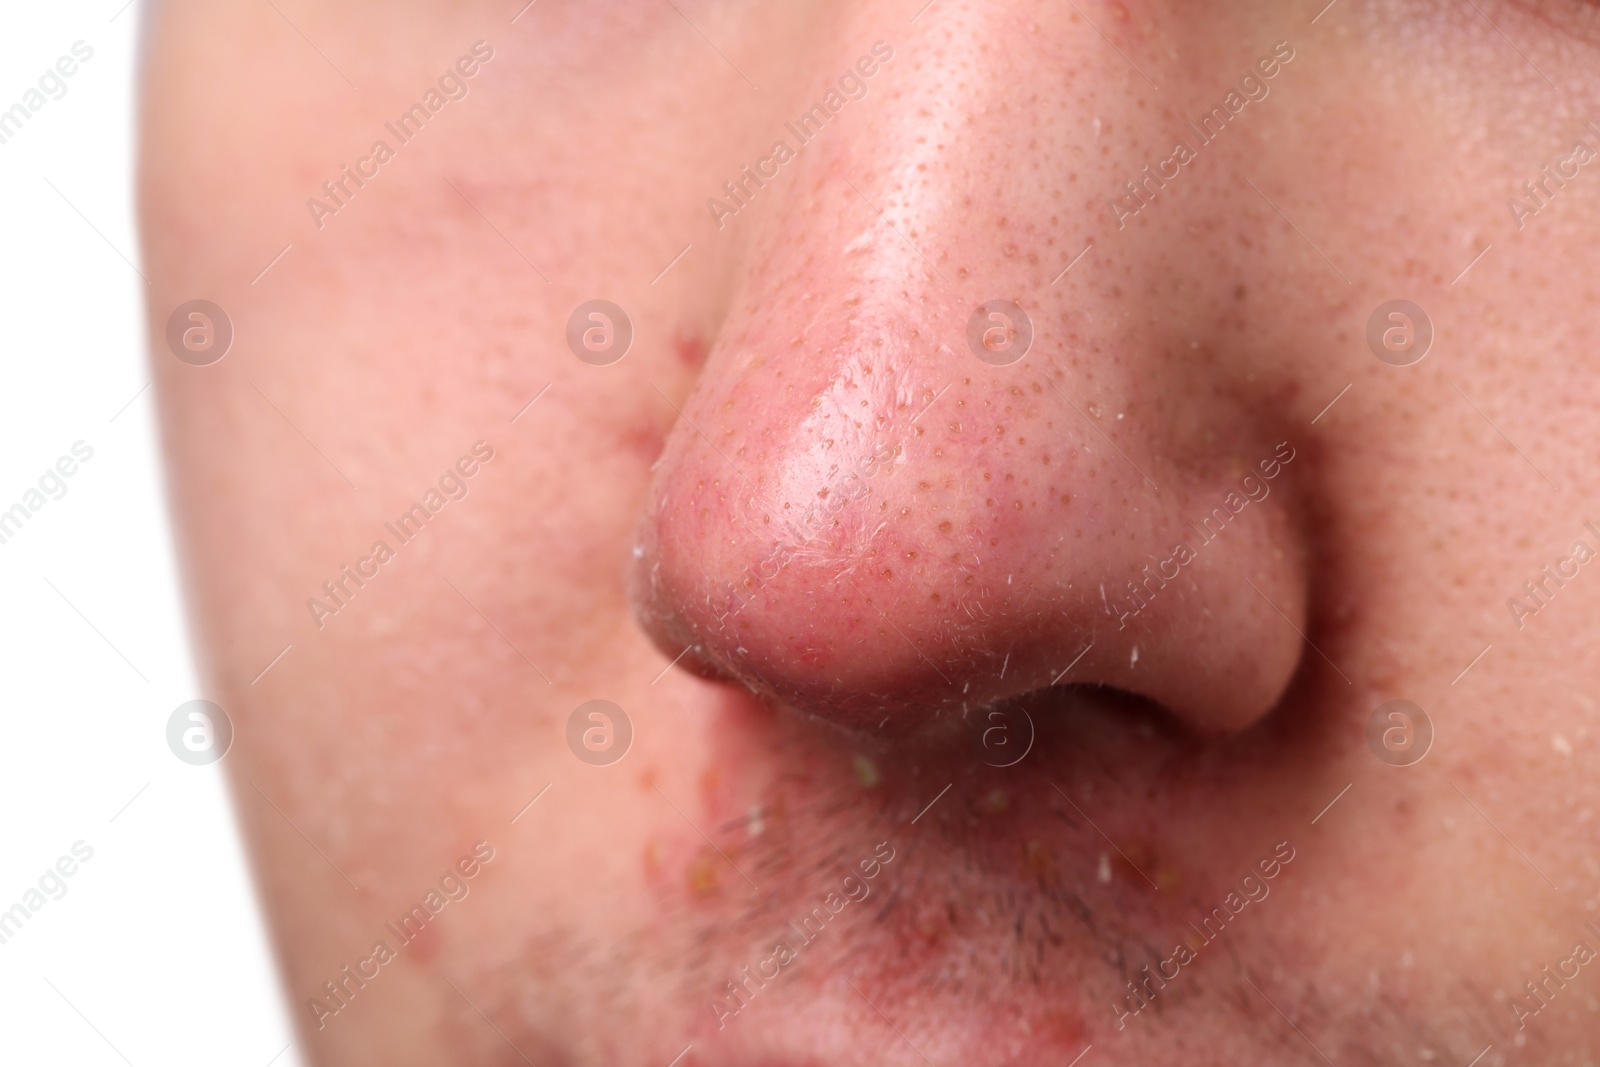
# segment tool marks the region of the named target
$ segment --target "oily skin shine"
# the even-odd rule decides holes
[[[1600,581],[1587,566],[1520,619],[1506,604],[1600,520],[1596,278],[1600,168],[1524,193],[1581,140],[1600,151],[1600,22],[1578,0],[1342,0],[1313,22],[1321,3],[990,0],[657,3],[236,4],[173,0],[152,10],[142,87],[140,189],[153,357],[178,541],[205,691],[237,725],[228,767],[299,1034],[314,1064],[927,1064],[1104,1064],[1460,1063],[1584,1063],[1600,1057],[1600,962],[1562,980],[1600,895],[1595,635]],[[333,215],[306,206],[480,40],[494,56]],[[480,441],[494,456],[329,617],[307,607]],[[893,51],[850,100],[732,215],[707,206],[875,47]],[[480,840],[494,849],[468,887],[361,986],[343,975]],[[196,297],[226,308],[236,339],[221,363],[194,368],[165,351],[167,315]],[[636,336],[621,362],[593,367],[566,348],[568,314],[596,297],[625,307]],[[1368,317],[1390,299],[1419,303],[1436,333],[1421,363],[1391,367],[1367,346]],[[994,367],[967,349],[967,318],[990,299],[1026,308],[1035,339],[1021,362]],[[635,737],[620,763],[592,767],[567,747],[568,715],[595,698],[624,708]],[[1368,717],[1395,698],[1424,708],[1436,735],[1421,763],[1391,766],[1368,745]],[[1210,144],[1187,127],[1282,49],[1293,52]],[[1220,506],[1233,514],[1213,540],[1193,527]],[[1146,166],[1178,175],[1125,199]]]

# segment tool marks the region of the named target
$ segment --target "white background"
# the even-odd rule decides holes
[[[145,351],[144,290],[133,210],[133,124],[142,0],[7,4],[0,39],[0,111],[17,102],[79,40],[95,54],[0,150],[0,503],[4,512],[81,439],[94,452],[52,499],[0,548],[0,909],[10,909],[79,840],[94,854],[0,951],[0,1063],[165,1067],[188,1064],[290,1067],[299,1063],[222,778],[222,764],[198,767],[177,760],[165,743],[165,722],[179,704],[201,697],[191,665],[170,537]]]

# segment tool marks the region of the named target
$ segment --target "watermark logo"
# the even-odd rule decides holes
[[[1369,748],[1382,761],[1396,767],[1406,767],[1416,764],[1425,756],[1431,747],[1434,732],[1430,718],[1418,705],[1406,700],[1393,700],[1380,705],[1369,718],[1366,731]]]
[[[1262,57],[1239,78],[1236,88],[1231,88],[1218,103],[1186,124],[1188,132],[1193,134],[1193,145],[1187,134],[1176,142],[1170,154],[1158,160],[1153,168],[1146,164],[1134,179],[1124,182],[1124,192],[1116,194],[1108,201],[1119,230],[1126,228],[1128,218],[1138,214],[1152,204],[1156,195],[1198,158],[1201,150],[1217,139],[1230,123],[1238,121],[1250,104],[1263,102],[1271,92],[1270,82],[1296,57],[1296,51],[1286,39],[1274,44],[1270,55]]]
[[[1021,762],[1030,752],[1035,739],[1035,728],[1030,715],[1024,708],[991,708],[985,715],[980,737],[981,757],[984,763],[997,768],[1011,767]]]
[[[578,759],[593,766],[608,766],[621,760],[630,748],[633,737],[631,720],[623,709],[611,701],[596,698],[579,705],[569,716],[566,729],[568,747]]]
[[[396,919],[383,924],[385,936],[374,943],[369,954],[344,967],[331,979],[324,981],[320,993],[307,998],[306,1004],[321,1031],[328,1020],[340,1014],[370,982],[375,980],[409,943],[423,935],[446,907],[464,900],[470,893],[470,883],[496,855],[493,845],[480,839],[473,846],[471,853],[460,857],[454,865],[447,867],[436,883],[428,888],[420,900],[414,899],[410,908]]]
[[[860,860],[856,868],[844,866],[846,873],[836,888],[816,897],[809,913],[789,922],[773,945],[771,952],[753,965],[745,965],[707,1003],[719,1031],[740,1013],[764,990],[766,984],[780,978],[781,972],[799,959],[802,950],[811,945],[837,916],[853,903],[863,903],[872,893],[871,883],[896,857],[896,850],[887,840],[875,845],[871,855]]]
[[[219,362],[230,349],[234,334],[231,320],[220,306],[210,300],[194,299],[179,305],[169,316],[166,326],[166,339],[169,350],[181,361],[192,366],[203,367]]]
[[[233,729],[230,718],[220,706],[206,700],[195,700],[184,703],[174,710],[167,722],[166,737],[169,749],[183,762],[198,766],[209,765],[222,759],[229,749],[233,738]]]
[[[1593,947],[1585,940],[1578,940],[1573,946],[1571,953],[1554,964],[1545,966],[1537,976],[1524,982],[1525,993],[1514,994],[1510,1000],[1510,1007],[1519,1031],[1526,1029],[1529,1018],[1535,1017],[1554,1000],[1567,983],[1579,979],[1582,969],[1600,957]],[[1600,925],[1592,920],[1585,924],[1583,932],[1600,940]]]
[[[1556,559],[1553,564],[1546,564],[1538,575],[1524,583],[1520,594],[1507,598],[1507,607],[1519,630],[1526,626],[1527,619],[1548,607],[1555,596],[1570,581],[1579,576],[1582,566],[1596,558],[1596,551],[1585,540],[1576,540],[1568,555]],[[1591,519],[1583,528],[1600,543],[1600,526]]]
[[[968,347],[978,359],[993,366],[1006,366],[1019,362],[1027,353],[1033,341],[1033,329],[1030,317],[1016,303],[1006,300],[990,300],[976,308],[968,319],[966,330]]]
[[[751,204],[760,190],[780,176],[781,169],[796,158],[850,102],[864,99],[868,92],[867,82],[894,59],[894,48],[883,39],[872,44],[870,55],[862,55],[825,93],[821,100],[795,119],[784,123],[785,137],[775,140],[768,154],[757,159],[754,165],[742,164],[737,176],[723,183],[720,196],[708,198],[705,204],[719,231],[725,227],[727,218],[736,215]]]
[[[1424,358],[1430,348],[1434,335],[1433,325],[1426,312],[1417,304],[1404,300],[1393,300],[1384,303],[1373,311],[1366,328],[1366,340],[1374,355],[1386,364],[1398,367],[1410,366]]]
[[[1151,964],[1145,964],[1140,971],[1126,981],[1126,991],[1120,1003],[1113,1003],[1112,1007],[1118,1031],[1126,1029],[1130,1018],[1137,1016],[1152,1005],[1167,985],[1177,981],[1185,968],[1192,964],[1211,943],[1221,938],[1233,922],[1252,904],[1261,904],[1270,894],[1272,881],[1296,858],[1297,852],[1287,840],[1275,844],[1272,854],[1258,861],[1210,912],[1203,915],[1197,925],[1192,919],[1169,955],[1157,959],[1152,970]]]
[[[415,101],[392,121],[384,122],[384,129],[394,140],[394,147],[385,139],[374,139],[367,154],[358,158],[353,165],[341,164],[338,175],[322,184],[321,194],[305,200],[310,216],[318,231],[325,227],[327,218],[337,214],[350,205],[356,193],[377,177],[385,165],[395,158],[398,150],[420,134],[425,126],[451,102],[464,100],[470,91],[468,83],[494,56],[494,48],[484,40],[473,42],[469,54],[464,54],[442,72],[435,85],[425,90],[419,102]]]
[[[594,366],[606,366],[618,362],[628,353],[633,337],[633,326],[627,313],[618,305],[608,300],[594,299],[579,305],[570,315],[566,327],[567,348],[580,360]]]

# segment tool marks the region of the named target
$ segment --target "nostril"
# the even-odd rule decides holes
[[[673,491],[649,527],[635,585],[640,617],[666,657],[702,677],[735,681],[773,701],[858,728],[881,729],[887,716],[898,733],[996,703],[1076,684],[1105,685],[1161,705],[1192,730],[1209,733],[1242,729],[1275,705],[1299,659],[1298,633],[1261,590],[1269,588],[1287,610],[1300,615],[1305,608],[1292,583],[1256,570],[1253,580],[1239,580],[1216,558],[1146,601],[1136,616],[1113,605],[1096,576],[1107,563],[1089,552],[1059,560],[1060,572],[1042,567],[1037,554],[1001,542],[986,561],[945,557],[907,544],[885,529],[851,550],[847,540],[772,557],[770,547],[744,535],[750,526],[712,508],[694,491]],[[890,479],[868,502],[893,503],[896,481]]]

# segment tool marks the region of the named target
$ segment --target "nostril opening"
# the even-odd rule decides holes
[[[942,727],[946,737],[938,743],[967,750],[980,762],[999,769],[1018,765],[1025,759],[1054,760],[1065,748],[1102,747],[1115,737],[1124,743],[1169,746],[1180,749],[1208,740],[1181,717],[1157,701],[1137,693],[1098,683],[1070,683],[1039,688],[962,712]]]

